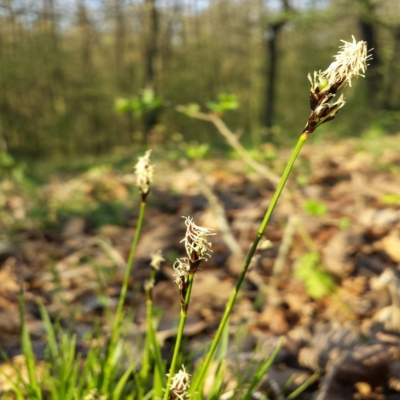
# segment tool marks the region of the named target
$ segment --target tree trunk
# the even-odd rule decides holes
[[[366,81],[368,93],[368,97],[373,107],[380,108],[385,99],[382,99],[383,91],[383,74],[380,72],[381,68],[380,47],[376,35],[376,27],[375,6],[371,0],[359,0],[360,7],[359,24],[363,40],[367,42],[368,49],[372,49],[372,58],[369,62],[368,72],[366,75]]]
[[[116,76],[117,86],[120,90],[124,90],[124,64],[125,42],[125,32],[124,9],[124,0],[114,0],[115,22],[115,56]]]
[[[266,86],[265,97],[265,111],[263,121],[266,128],[271,128],[274,124],[276,93],[277,67],[278,63],[277,45],[280,33],[285,24],[288,22],[288,12],[291,10],[289,0],[282,0],[282,14],[280,18],[273,23],[268,24],[268,26],[265,32],[266,52],[268,63],[268,69]]]
[[[147,15],[148,28],[145,45],[145,79],[144,83],[145,89],[156,91],[156,63],[158,50],[157,46],[158,28],[158,14],[156,4],[156,0],[145,0],[148,16]],[[156,109],[143,114],[145,141],[147,138],[148,134],[158,122],[158,114]]]
[[[383,109],[390,110],[394,111],[400,109],[400,84],[398,81],[398,67],[400,64],[400,25],[394,27],[392,32],[393,38],[393,45],[392,56],[388,63],[387,74],[387,78],[385,86],[383,101]]]

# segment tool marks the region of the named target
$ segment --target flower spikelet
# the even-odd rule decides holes
[[[367,54],[366,42],[362,41],[357,42],[353,35],[352,37],[353,42],[348,42],[341,40],[344,44],[340,46],[341,50],[338,54],[334,56],[335,60],[324,73],[328,81],[328,85],[341,82],[346,83],[351,87],[351,79],[360,76],[364,77],[365,72],[367,68],[367,62],[372,56]]]
[[[162,264],[165,260],[166,261],[162,255],[161,250],[158,250],[156,253],[152,254],[150,265],[154,270],[158,271],[160,268],[161,262]]]
[[[303,131],[307,134],[311,133],[320,125],[333,119],[345,103],[343,95],[335,102],[332,101],[338,90],[346,84],[351,85],[351,80],[359,76],[363,77],[368,65],[367,63],[371,56],[367,52],[366,42],[362,41],[357,42],[353,35],[352,37],[353,41],[351,42],[342,41],[343,43],[338,54],[334,56],[335,59],[325,71],[315,71],[313,75],[309,74],[308,79],[310,82],[310,107],[312,111],[306,126]]]
[[[196,225],[191,217],[183,217],[187,228],[185,238],[180,242],[184,242],[185,248],[189,259],[192,262],[200,261],[201,260],[208,261],[208,257],[210,257],[212,243],[207,240],[207,236],[215,235],[211,229],[204,227],[200,227]]]
[[[184,288],[186,283],[187,283],[190,270],[190,266],[189,261],[186,257],[181,259],[177,259],[173,265],[174,272],[172,276],[176,279],[174,281],[177,285],[180,291]]]
[[[144,198],[148,193],[153,179],[153,175],[154,167],[150,162],[150,158],[151,150],[147,150],[145,155],[139,158],[137,164],[135,165],[135,169],[137,180],[137,185],[141,193]]]
[[[187,393],[190,386],[190,379],[191,375],[186,372],[184,365],[182,365],[182,368],[173,376],[171,386],[171,399],[178,400],[185,400],[190,397]]]

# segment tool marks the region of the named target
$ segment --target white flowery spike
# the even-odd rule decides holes
[[[207,261],[210,256],[209,252],[212,252],[211,247],[212,243],[207,241],[207,236],[216,235],[211,229],[197,226],[193,221],[192,217],[183,217],[187,228],[185,238],[180,242],[184,242],[185,248],[189,259],[193,261],[192,253],[195,252],[197,255],[197,259]]]
[[[137,178],[137,185],[142,194],[145,195],[149,192],[151,183],[152,183],[153,177],[154,166],[150,162],[150,155],[152,150],[147,150],[145,155],[139,158],[137,163],[135,166],[135,170]]]
[[[337,82],[345,78],[345,82],[347,82],[351,88],[351,79],[355,77],[362,76],[363,78],[367,67],[367,62],[372,56],[367,54],[366,42],[362,41],[357,42],[354,36],[352,36],[353,42],[340,41],[345,44],[339,47],[342,49],[338,54],[334,56],[335,60],[324,73],[327,77],[329,82]]]
[[[152,259],[151,260],[150,265],[154,270],[158,271],[160,268],[161,263],[162,263],[167,260],[165,260],[162,255],[161,250],[158,250],[157,252],[152,255]]]
[[[351,87],[351,79],[360,76],[364,77],[364,74],[367,68],[367,61],[371,59],[372,55],[368,54],[366,42],[362,41],[357,42],[353,35],[352,37],[353,42],[348,42],[341,40],[345,45],[340,46],[340,50],[334,57],[335,59],[325,71],[314,72],[313,77],[309,74],[308,78],[311,84],[312,91],[319,93],[322,92],[330,92],[332,88],[335,92],[347,82]]]
[[[186,257],[181,259],[177,259],[173,265],[174,272],[172,276],[176,279],[174,281],[177,285],[180,291],[183,287],[183,283],[186,283],[188,280],[190,270],[190,266],[189,261]]]
[[[189,389],[190,385],[190,381],[191,375],[186,372],[184,365],[182,365],[182,368],[173,376],[171,386],[171,391],[173,398],[181,400],[185,400],[189,398],[190,397],[187,393]]]
[[[344,43],[340,48],[341,49],[338,54],[334,56],[335,60],[325,71],[315,71],[313,75],[308,74],[308,79],[310,82],[310,102],[311,114],[303,131],[308,135],[311,133],[320,125],[335,118],[335,116],[344,105],[345,101],[342,94],[336,102],[332,101],[340,88],[347,84],[351,85],[351,80],[356,77],[360,76],[364,76],[367,66],[367,62],[372,56],[368,54],[366,42],[362,41],[357,42],[353,35],[352,42],[341,41]]]

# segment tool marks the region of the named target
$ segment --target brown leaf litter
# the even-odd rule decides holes
[[[400,165],[400,153],[359,151],[359,142],[344,141],[335,147],[323,145],[306,145],[288,186],[291,196],[282,198],[266,231],[264,247],[258,249],[248,277],[243,286],[231,320],[231,333],[237,345],[230,347],[226,359],[227,393],[236,387],[237,370],[244,371],[254,355],[261,360],[271,353],[279,335],[286,335],[287,341],[258,390],[278,398],[302,384],[314,371],[319,371],[320,377],[299,399],[333,400],[362,399],[400,399],[400,177],[389,166]],[[6,226],[20,225],[12,239],[0,241],[0,345],[17,366],[21,363],[17,298],[21,284],[25,291],[26,315],[37,358],[41,359],[46,341],[37,306],[38,299],[45,304],[52,318],[58,317],[67,324],[73,319],[79,333],[89,329],[95,317],[99,317],[106,335],[109,327],[104,308],[115,307],[136,223],[138,199],[131,200],[135,177],[105,168],[84,174],[66,182],[54,181],[44,187],[40,194],[48,219],[58,221],[60,206],[79,201],[91,207],[116,201],[124,204],[119,225],[108,222],[97,228],[83,212],[65,219],[60,230],[41,230],[27,217],[31,203],[2,182],[9,197],[0,203],[0,213]],[[241,161],[200,161],[180,171],[167,163],[155,171],[163,171],[163,178],[151,191],[142,234],[129,287],[128,306],[135,305],[134,321],[126,321],[130,332],[142,332],[145,328],[145,300],[140,288],[148,277],[151,255],[160,249],[167,261],[158,274],[153,294],[155,307],[164,309],[157,336],[167,348],[175,335],[179,311],[179,295],[171,279],[173,259],[185,253],[181,242],[185,229],[181,215],[192,215],[197,223],[215,229],[212,258],[197,271],[185,334],[189,337],[189,348],[196,349],[211,338],[217,326],[242,264],[272,195],[271,185],[255,173],[247,174]],[[321,266],[335,285],[335,291],[316,300],[310,297],[301,281],[293,276],[293,269],[300,268],[299,259],[311,251],[319,253]],[[310,199],[326,204],[328,212],[320,217],[307,214],[303,208]],[[288,219],[292,214],[297,218],[287,233]],[[4,378],[0,383],[0,392],[8,389]],[[296,186],[302,176],[307,176],[305,185]],[[9,366],[5,362],[0,367],[3,372],[9,371]],[[26,225],[20,226],[25,217]]]

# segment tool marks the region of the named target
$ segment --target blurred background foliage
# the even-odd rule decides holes
[[[224,142],[209,124],[193,120],[175,111],[178,104],[191,104],[206,111],[225,111],[223,117],[232,129],[243,129],[242,141],[248,146],[259,147],[263,142],[288,143],[300,133],[309,114],[307,73],[328,67],[342,39],[351,41],[351,35],[367,41],[369,48],[374,48],[372,61],[366,79],[354,82],[354,90],[345,91],[348,103],[335,123],[325,125],[320,129],[338,135],[360,135],[370,132],[377,135],[400,131],[400,2],[391,0],[21,0],[0,0],[0,151],[9,152],[15,157],[47,158],[106,153],[118,147],[164,146],[177,137],[186,142],[196,140],[209,146],[222,146]]]

